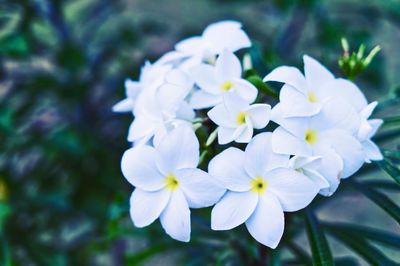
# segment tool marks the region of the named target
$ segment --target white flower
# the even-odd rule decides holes
[[[144,90],[150,90],[159,86],[164,82],[164,78],[167,73],[172,69],[172,65],[163,65],[151,64],[150,62],[146,61],[144,66],[141,69],[139,81],[134,81],[130,79],[126,79],[125,82],[126,98],[122,100],[113,106],[113,112],[133,112],[136,101],[140,94]]]
[[[256,99],[258,91],[251,83],[241,78],[242,72],[242,68],[239,59],[231,52],[226,50],[218,57],[215,66],[207,64],[201,64],[191,69],[190,73],[195,82],[200,89],[199,91],[194,92],[190,100],[191,106],[195,109],[200,109],[212,107],[222,102],[222,96],[228,92],[233,92],[237,94],[249,103],[252,103]]]
[[[283,66],[276,68],[264,78],[264,81],[275,81],[285,83],[280,92],[280,102],[282,106],[283,117],[293,117],[310,116],[319,113],[324,103],[332,98],[337,98],[346,101],[350,104],[359,112],[367,103],[364,95],[355,84],[350,81],[343,79],[336,79],[331,72],[314,59],[304,54],[304,76],[296,67]]]
[[[223,102],[211,109],[208,113],[209,118],[218,125],[218,144],[226,144],[232,141],[235,141],[241,143],[248,143],[251,139],[253,135],[253,128],[260,129],[265,128],[270,119],[270,113],[271,109],[270,105],[264,104],[256,104],[250,105],[243,99],[235,93],[226,93],[223,98]]]
[[[319,114],[311,117],[302,117],[282,118],[281,104],[276,105],[272,111],[272,120],[281,125],[273,133],[273,150],[278,153],[284,154],[304,156],[321,156],[322,163],[320,172],[328,181],[331,185],[329,195],[334,192],[338,185],[341,178],[346,178],[350,176],[360,168],[364,162],[364,153],[361,144],[354,136],[359,127],[360,119],[358,114],[353,107],[343,101],[333,99],[326,102]]]
[[[381,125],[382,125],[383,121],[382,119],[369,119],[373,111],[378,103],[376,102],[372,102],[363,109],[362,109],[360,113],[361,119],[360,127],[357,133],[357,137],[360,141],[362,145],[365,155],[365,162],[369,163],[373,160],[382,160],[383,157],[378,147],[371,139],[375,134]]]
[[[242,25],[241,23],[234,21],[222,21],[220,22],[214,23],[207,26],[202,35],[193,37],[183,40],[175,45],[175,50],[168,53],[158,60],[157,64],[173,63],[175,66],[177,63],[179,68],[186,70],[203,62],[211,63],[215,61],[215,57],[220,54],[225,50],[234,52],[240,49],[250,47],[251,43],[246,33],[241,29]]]
[[[133,223],[138,227],[146,227],[159,217],[161,224],[167,233],[174,239],[187,242],[190,238],[190,208],[197,208],[211,206],[223,195],[225,189],[220,186],[205,172],[197,168],[199,160],[199,143],[193,131],[187,127],[180,127],[175,129],[163,138],[159,145],[152,147],[144,145],[129,149],[124,153],[121,164],[122,171],[126,179],[136,188],[132,194],[130,201],[130,213]]]
[[[300,172],[312,180],[320,189],[324,189],[329,187],[330,186],[327,180],[320,174],[322,163],[322,158],[319,156],[293,156],[289,161],[289,167],[294,169],[295,170]]]
[[[282,236],[284,229],[284,211],[296,211],[303,208],[309,204],[319,191],[318,187],[308,178],[293,169],[286,168],[290,156],[274,154],[271,148],[271,133],[263,133],[254,137],[244,152],[236,148],[229,148],[213,158],[209,165],[209,173],[220,181],[228,190],[222,198],[215,206],[212,211],[211,224],[213,230],[229,230],[244,223],[252,236],[259,242],[272,248],[277,246]]]
[[[165,134],[181,124],[191,124],[191,120],[193,120],[195,115],[193,111],[185,100],[190,91],[193,86],[191,79],[183,72],[175,69],[166,74],[165,81],[161,86],[143,91],[138,98],[134,111],[135,118],[129,129],[128,140],[137,144],[146,144],[153,136],[155,142],[162,138]]]

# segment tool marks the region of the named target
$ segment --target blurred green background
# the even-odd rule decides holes
[[[240,261],[224,262],[224,257],[241,250],[233,245],[221,246],[204,223],[193,218],[193,241],[188,244],[175,243],[163,232],[158,222],[145,229],[134,228],[128,216],[128,202],[132,187],[123,178],[119,165],[122,152],[129,147],[126,136],[132,116],[111,113],[111,106],[124,97],[124,80],[128,77],[137,79],[140,67],[146,58],[153,61],[172,48],[178,40],[193,35],[199,35],[209,23],[225,19],[234,19],[242,22],[254,45],[251,51],[256,66],[262,76],[275,67],[282,64],[302,66],[301,58],[304,53],[317,58],[338,76],[342,75],[337,63],[342,51],[339,38],[346,36],[353,51],[363,42],[369,49],[378,44],[383,48],[367,70],[357,77],[356,82],[366,94],[369,101],[378,100],[387,103],[388,108],[377,112],[376,117],[400,115],[396,88],[400,83],[400,2],[396,0],[263,1],[259,0],[235,1],[221,0],[118,0],[112,1],[90,0],[10,0],[0,2],[0,265],[177,265],[241,265]],[[353,222],[400,233],[398,224],[388,217],[386,213],[357,192],[343,186],[318,211],[318,217],[325,221]],[[381,147],[394,150],[400,139],[398,129],[384,128],[377,140]],[[334,256],[356,258],[354,265],[365,265],[366,262],[334,239],[328,238]],[[301,232],[296,238],[297,245],[310,254],[305,233]],[[400,261],[399,249],[378,247],[395,261]],[[246,229],[240,228],[230,232],[217,233],[219,238],[230,239]],[[388,190],[394,202],[399,202],[399,190]],[[390,188],[391,180],[382,171],[378,175]],[[281,258],[292,257],[288,250],[282,250]],[[374,175],[374,165],[362,172]],[[194,216],[202,211],[193,211]]]

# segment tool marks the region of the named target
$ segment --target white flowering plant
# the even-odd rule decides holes
[[[268,253],[271,258],[287,247],[294,255],[293,262],[306,263],[308,255],[292,241],[299,232],[296,228],[305,227],[311,244],[312,260],[315,265],[334,265],[334,260],[325,236],[325,231],[335,234],[337,228],[319,223],[314,210],[338,191],[342,182],[349,182],[370,197],[384,204],[385,196],[356,181],[350,181],[364,164],[375,162],[392,172],[398,170],[385,160],[380,149],[372,139],[384,121],[371,117],[379,102],[368,102],[363,92],[353,81],[355,75],[370,64],[379,48],[375,48],[366,58],[360,51],[356,56],[349,56],[347,41],[342,41],[345,52],[339,62],[347,77],[337,77],[317,60],[309,55],[303,55],[303,70],[290,66],[279,66],[261,75],[252,67],[252,58],[246,51],[252,44],[241,23],[234,21],[221,21],[208,26],[201,35],[186,39],[176,44],[174,49],[152,63],[146,62],[137,81],[127,79],[125,83],[126,97],[113,107],[113,111],[132,113],[133,117],[127,138],[131,146],[122,156],[121,166],[123,175],[134,188],[130,201],[130,216],[135,227],[147,227],[158,219],[166,233],[173,239],[184,242],[190,242],[192,223],[199,223],[201,228],[194,233],[197,245],[202,237],[212,235],[209,245],[230,246],[221,261],[233,255],[232,246],[246,246],[246,252],[254,253],[251,247],[258,247],[257,261],[263,261]],[[400,222],[400,214],[387,207],[386,211]],[[240,238],[221,232],[235,229]],[[362,238],[349,228],[355,240]],[[248,233],[239,230],[243,227],[247,228]],[[348,237],[339,234],[338,239]],[[394,204],[389,200],[386,204]]]

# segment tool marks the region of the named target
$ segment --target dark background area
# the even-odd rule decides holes
[[[263,76],[276,66],[284,64],[302,66],[302,54],[308,54],[318,59],[338,76],[342,75],[337,62],[342,53],[340,38],[346,36],[353,50],[363,43],[370,49],[379,44],[382,50],[368,69],[356,78],[356,82],[366,94],[369,101],[376,100],[386,103],[392,101],[400,81],[400,3],[395,0],[262,1],[186,0],[151,1],[147,0],[118,0],[114,1],[86,0],[52,1],[48,0],[0,1],[0,197],[1,261],[8,265],[136,265],[145,261],[149,265],[205,265],[201,260],[217,261],[230,250],[214,248],[212,237],[197,233],[194,225],[191,244],[183,244],[172,241],[163,232],[158,222],[145,229],[135,229],[128,218],[128,201],[132,188],[123,178],[119,165],[122,152],[129,147],[126,138],[131,116],[111,113],[111,106],[124,97],[124,80],[128,77],[137,79],[140,67],[146,58],[153,61],[172,48],[177,41],[192,35],[199,35],[208,24],[225,19],[234,19],[242,22],[254,45],[251,50],[255,64]],[[380,209],[360,195],[344,188],[340,189],[318,213],[319,217],[328,221],[353,221],[399,233],[399,226]],[[391,138],[382,137],[377,140],[381,147],[392,148],[399,143],[399,133],[390,133]],[[335,254],[358,256],[334,241],[330,240]],[[400,115],[397,106],[377,112],[376,117]],[[301,232],[296,241],[309,253],[305,236]],[[391,258],[399,260],[399,252],[394,249],[384,249]],[[240,229],[218,235],[227,239],[244,230]],[[365,179],[374,174],[372,167],[362,172]],[[393,193],[393,200],[399,202],[399,193]],[[289,253],[282,252],[282,257],[291,257]],[[390,179],[381,172],[382,179]]]

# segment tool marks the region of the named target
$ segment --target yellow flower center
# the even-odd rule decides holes
[[[267,183],[261,176],[257,176],[256,178],[251,181],[251,191],[256,193],[260,193],[260,194],[264,192],[265,191],[267,187]]]
[[[223,91],[227,91],[229,90],[233,87],[233,83],[229,81],[224,82],[221,86],[221,90]]]
[[[308,91],[307,94],[309,102],[314,103],[318,101],[318,99],[315,94],[311,91]]]
[[[305,140],[308,144],[312,145],[312,144],[316,143],[317,139],[317,134],[315,130],[310,130],[310,129],[305,132]]]
[[[237,124],[240,125],[244,124],[246,121],[246,113],[242,112],[241,112],[237,115],[236,120]]]
[[[177,187],[178,189],[179,183],[179,182],[174,175],[174,174],[170,173],[172,174],[169,174],[165,177],[164,181],[166,185],[166,188],[172,191],[174,191]]]

